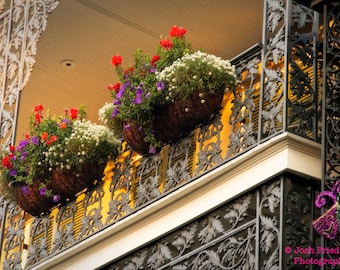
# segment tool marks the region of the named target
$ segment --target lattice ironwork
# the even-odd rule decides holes
[[[294,247],[303,243],[313,247],[317,243],[311,236],[312,230],[311,225],[312,217],[309,212],[313,206],[317,186],[314,181],[309,181],[293,175],[277,177],[274,181],[259,188],[225,205],[190,223],[145,247],[142,247],[137,251],[102,268],[102,270],[160,269],[248,269],[284,269],[279,259],[279,254],[281,243]],[[279,220],[282,216],[280,209],[282,202],[286,211],[285,223],[280,224]],[[303,190],[307,191],[302,198],[297,195]],[[302,233],[294,233],[295,229]],[[287,230],[282,229],[288,226]],[[287,257],[287,266],[289,261]]]
[[[324,145],[323,145],[325,153],[325,173],[324,177],[325,185],[325,189],[331,189],[335,181],[339,179],[340,175],[340,43],[339,32],[338,30],[340,26],[340,3],[333,3],[328,5],[328,11],[326,15],[326,23],[324,37],[324,42],[326,47],[323,58],[325,61],[325,79],[324,104],[325,102],[324,111],[324,117],[323,121],[324,125]]]
[[[1,112],[0,117],[0,144],[2,149],[7,148],[10,144],[14,144],[14,139],[19,98],[20,93],[28,82],[35,61],[34,57],[37,52],[37,43],[41,33],[46,29],[48,14],[52,12],[60,2],[56,0],[33,0],[29,1],[23,0],[11,0],[9,6],[13,6],[0,14],[0,109]],[[0,1],[0,10],[4,8],[5,1]]]
[[[266,7],[265,9],[266,19],[265,34],[263,38],[262,77],[262,91],[260,103],[260,110],[261,114],[260,118],[259,133],[260,138],[265,138],[284,131],[285,118],[284,113],[285,109],[286,81],[284,70],[286,61],[286,48],[288,45],[286,38],[286,32],[288,25],[284,24],[287,19],[287,8],[289,8],[289,1],[274,1],[268,0],[264,2]]]
[[[315,182],[297,177],[293,175],[288,175],[284,183],[283,192],[284,196],[283,203],[283,226],[286,228],[283,231],[283,242],[282,246],[291,248],[293,250],[297,248],[297,247],[316,250],[321,244],[321,238],[312,227],[311,218],[314,218],[320,215],[320,210],[316,209],[314,204],[316,196],[317,196],[320,190],[320,182]],[[283,252],[282,269],[320,269],[319,266],[307,265],[306,266],[298,264],[297,258],[307,259],[312,256],[309,254]],[[313,256],[318,257],[317,253],[312,255]]]
[[[244,58],[237,62],[237,66],[236,73],[240,82],[239,85],[235,91],[232,109],[231,108],[230,123],[232,128],[232,132],[230,136],[230,141],[226,158],[232,157],[257,144],[258,138],[257,136],[259,111],[260,81],[260,48],[259,48],[249,56]]]
[[[326,10],[328,11],[323,14],[325,23],[324,34],[324,49],[323,53],[324,69],[323,71],[325,91],[323,93],[323,141],[322,149],[323,153],[323,190],[332,190],[333,185],[340,178],[340,60],[340,43],[339,32],[338,30],[340,26],[340,3],[334,0],[334,3],[328,3]],[[340,236],[331,241],[325,241],[324,246],[330,248],[340,246]],[[324,269],[332,269],[332,265],[327,265]],[[328,258],[329,254],[325,256]]]
[[[321,141],[321,112],[319,109],[321,106],[321,63],[318,58],[319,41],[318,32],[318,15],[304,6],[294,4],[292,7],[292,14],[290,32],[291,30],[291,38],[289,48],[291,52],[288,56],[289,68],[289,84],[287,104],[287,130],[291,132],[316,141]]]

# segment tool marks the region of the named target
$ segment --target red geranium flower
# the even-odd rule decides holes
[[[121,84],[119,83],[115,83],[117,84],[113,85],[113,90],[115,90],[115,92],[118,92],[120,88]]]
[[[10,156],[8,155],[4,157],[3,156],[2,162],[2,166],[8,168],[8,169],[12,169],[13,167],[13,166],[10,160]]]
[[[43,105],[41,104],[38,105],[34,107],[34,111],[41,114],[44,109]]]
[[[46,144],[49,145],[56,141],[57,141],[57,136],[56,135],[52,135],[50,139],[46,141]]]
[[[77,119],[78,118],[78,114],[79,110],[74,108],[72,108],[71,107],[70,112],[71,119]]]
[[[171,26],[170,33],[170,37],[181,37],[185,35],[187,31],[187,30],[182,27],[174,26],[172,28]]]
[[[11,145],[10,146],[10,151],[12,154],[15,150],[15,146]]]
[[[41,140],[44,141],[46,141],[48,137],[48,132],[45,131],[41,136]]]
[[[160,41],[160,45],[165,49],[167,50],[168,49],[172,48],[172,44],[171,40],[167,39],[161,39]]]
[[[134,69],[133,67],[130,67],[124,70],[124,75],[128,74],[129,73],[133,74],[131,73],[133,73]]]
[[[61,129],[65,129],[67,126],[66,122],[62,122],[61,124],[60,122],[60,127]]]
[[[115,83],[117,84],[111,85],[111,84],[107,86],[107,89],[111,91],[112,90],[113,90],[117,93],[119,91],[121,84],[119,83]]]
[[[122,57],[118,54],[116,54],[116,55],[112,57],[112,60],[111,58],[112,65],[117,66],[121,65],[122,63]]]
[[[154,55],[152,58],[151,62],[152,66],[154,66],[156,62],[160,59],[160,56],[158,55]]]
[[[42,112],[44,109],[43,105],[40,104],[40,105],[35,106],[34,109],[34,117],[36,122],[34,123],[36,124],[40,124],[42,117],[43,119]]]

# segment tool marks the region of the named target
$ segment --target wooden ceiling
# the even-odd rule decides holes
[[[86,106],[89,118],[93,121],[98,122],[98,111],[104,103],[111,101],[106,85],[117,82],[111,62],[111,57],[117,53],[123,56],[123,66],[131,64],[133,54],[138,47],[147,53],[153,54],[156,50],[161,35],[166,36],[171,26],[175,25],[182,26],[187,29],[187,39],[196,49],[203,48],[209,53],[213,53],[226,59],[231,59],[256,43],[261,42],[262,26],[263,0],[244,0],[240,1],[226,0],[174,0],[170,1],[148,0],[144,1],[130,0],[61,0],[59,5],[49,16],[46,31],[42,33],[38,43],[36,62],[28,84],[22,92],[19,111],[17,139],[27,132],[29,117],[33,107],[38,104],[43,104],[51,113],[59,115],[63,113],[65,108]]]

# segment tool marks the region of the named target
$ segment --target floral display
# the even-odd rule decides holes
[[[162,86],[165,90],[163,92],[164,99],[167,101],[172,102],[176,99],[187,99],[193,92],[197,92],[202,98],[201,102],[204,103],[204,92],[209,93],[213,93],[219,89],[225,91],[226,87],[233,89],[236,85],[236,77],[235,70],[228,60],[223,60],[219,57],[199,51],[191,54],[187,54],[177,60],[171,65],[164,68],[161,72],[157,74],[157,84]]]
[[[109,107],[107,104],[101,109],[100,118],[106,124],[112,128],[118,129],[126,136],[126,130],[136,127],[141,134],[145,134],[144,140],[149,143],[149,153],[155,153],[157,149],[166,143],[160,140],[157,135],[157,130],[154,125],[154,121],[157,116],[156,110],[167,104],[171,104],[177,99],[189,100],[192,93],[200,95],[202,104],[205,102],[204,93],[212,94],[219,91],[232,90],[236,85],[236,76],[234,68],[229,62],[213,55],[200,51],[194,51],[190,43],[186,42],[185,37],[187,30],[181,27],[175,26],[170,28],[169,37],[161,38],[156,53],[152,56],[143,53],[141,49],[137,50],[134,57],[134,64],[125,68],[122,67],[123,59],[119,54],[114,55],[111,60],[120,81],[112,85],[107,86],[113,99],[113,107]],[[136,132],[130,136],[135,136]]]
[[[44,109],[43,105],[39,105],[34,108],[30,123],[30,132],[15,146],[10,146],[8,152],[3,154],[2,160],[0,184],[2,194],[11,200],[15,199],[13,195],[15,188],[19,186],[24,195],[30,192],[30,188],[37,179],[40,179],[39,186],[39,192],[42,197],[51,197],[55,203],[67,199],[60,194],[54,193],[54,190],[50,188],[53,182],[53,171],[57,169],[78,176],[86,163],[95,161],[100,167],[104,168],[108,160],[114,159],[118,156],[120,149],[121,141],[116,138],[111,130],[105,126],[92,123],[86,119],[86,114],[83,108],[66,110],[64,116],[60,117],[51,116],[50,114],[44,115]]]

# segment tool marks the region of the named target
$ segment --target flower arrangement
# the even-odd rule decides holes
[[[9,150],[3,154],[0,170],[0,181],[1,193],[11,200],[15,199],[14,193],[15,187],[19,185],[23,193],[26,194],[30,192],[30,188],[36,179],[42,180],[39,184],[39,192],[42,197],[52,197],[55,204],[60,200],[65,200],[61,194],[56,194],[50,188],[53,181],[53,170],[57,169],[71,173],[76,176],[79,174],[83,164],[95,160],[99,166],[104,167],[106,163],[109,159],[115,159],[119,154],[121,142],[116,138],[110,129],[104,126],[92,123],[86,119],[86,114],[83,108],[66,110],[64,116],[59,117],[43,114],[44,108],[41,104],[35,107],[31,117],[30,128],[30,133],[25,136],[16,146],[10,146]]]
[[[150,142],[149,153],[155,153],[157,148],[162,144],[154,137],[153,123],[154,117],[153,110],[156,105],[163,102],[162,91],[164,90],[164,86],[162,82],[157,82],[156,74],[161,70],[185,54],[192,52],[190,44],[186,42],[184,36],[187,30],[175,26],[170,29],[170,38],[162,38],[156,54],[152,56],[145,54],[139,48],[134,55],[134,65],[124,69],[122,66],[122,57],[118,54],[114,55],[111,61],[120,80],[120,82],[108,86],[113,100],[113,107],[107,104],[102,107],[99,112],[99,119],[106,125],[114,130],[116,134],[123,133],[124,129],[130,129],[131,125],[135,125],[139,130],[145,132],[145,141]]]
[[[214,94],[217,90],[223,92],[227,89],[233,89],[236,85],[236,74],[233,66],[227,61],[212,55],[199,51],[194,51],[191,46],[185,39],[185,35],[187,30],[181,27],[174,26],[170,28],[169,37],[161,38],[155,55],[151,56],[144,54],[142,50],[137,49],[134,59],[134,65],[124,69],[122,66],[122,58],[118,53],[112,57],[112,63],[121,82],[108,86],[113,100],[113,108],[106,105],[101,109],[100,117],[105,123],[120,129],[119,133],[130,128],[132,124],[145,133],[144,139],[150,144],[149,153],[155,153],[157,148],[165,144],[157,138],[157,130],[154,129],[155,109],[158,109],[167,104],[173,103],[177,99],[190,99],[190,93],[197,92],[201,97],[201,103],[205,102],[204,95],[206,93]]]
[[[163,96],[165,101],[172,102],[176,99],[188,99],[193,92],[197,92],[202,97],[201,102],[204,103],[204,93],[213,93],[216,91],[220,91],[224,92],[227,89],[233,89],[236,85],[236,75],[234,66],[232,66],[228,60],[224,60],[219,57],[199,51],[197,51],[191,54],[187,54],[173,62],[173,64],[165,68],[156,76],[158,83],[164,83],[165,87],[165,91],[163,91]]]

